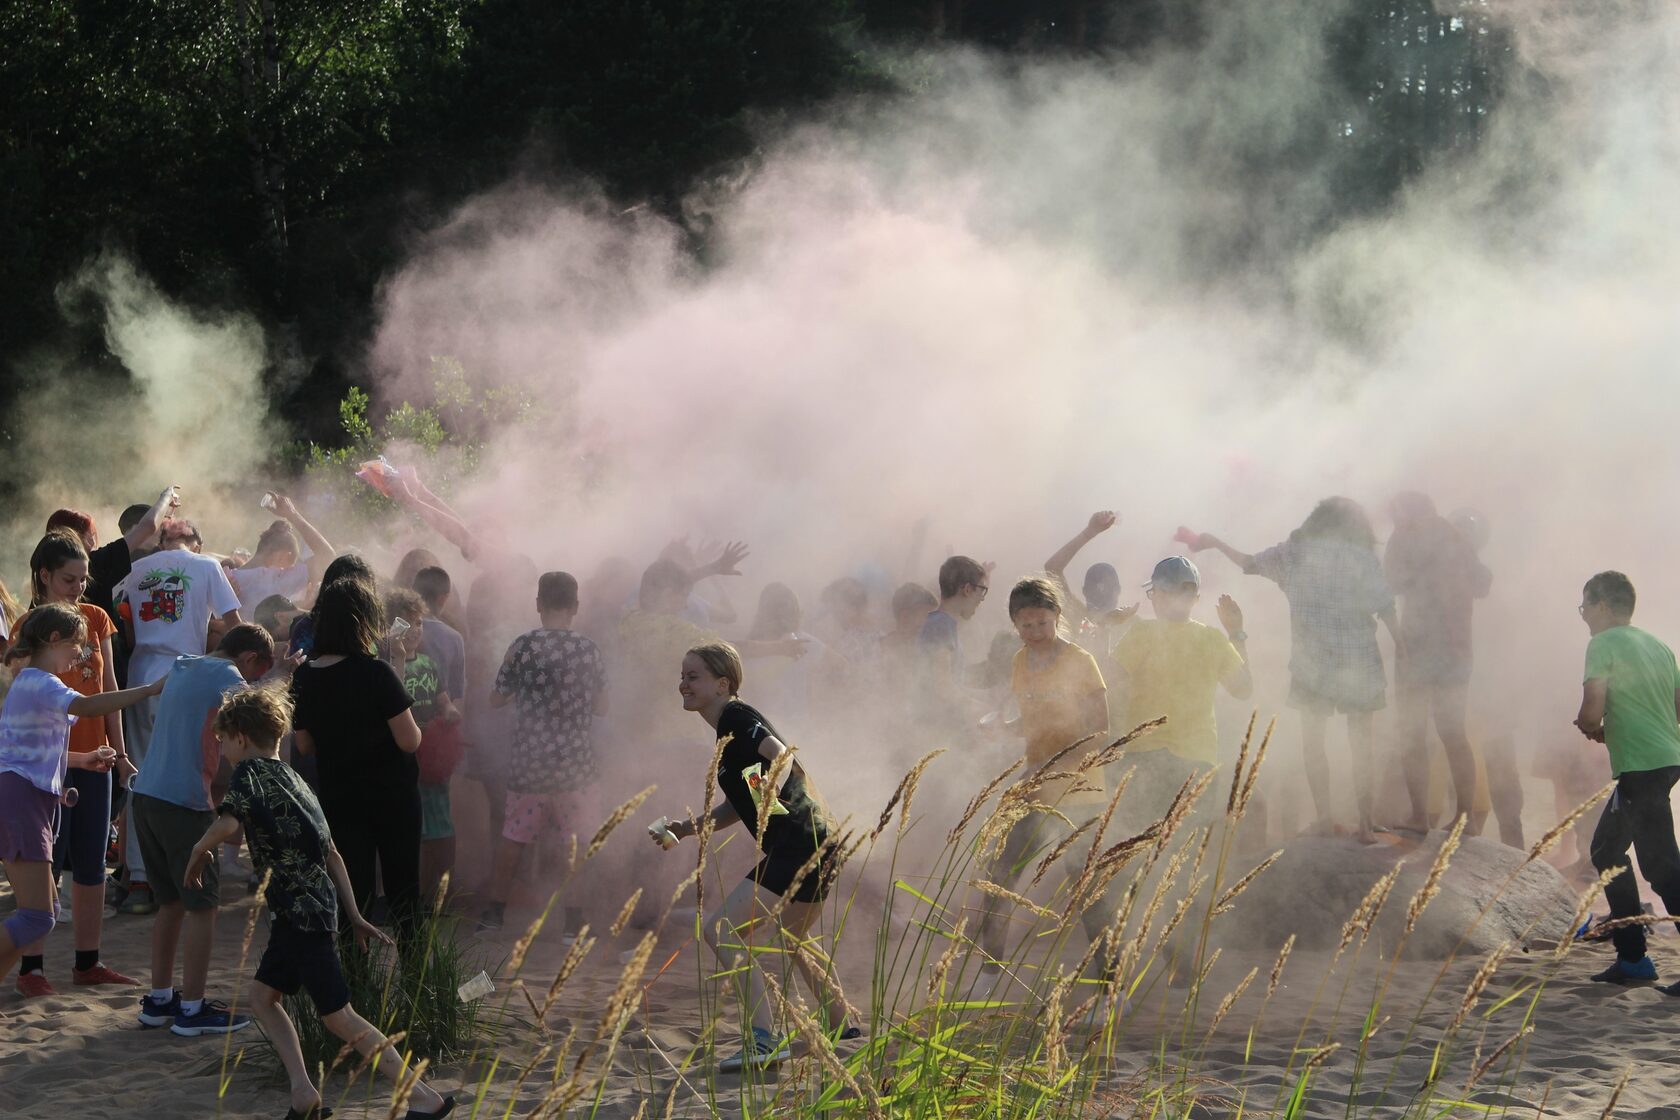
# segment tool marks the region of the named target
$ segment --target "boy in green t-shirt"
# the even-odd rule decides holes
[[[1641,912],[1638,890],[1626,858],[1630,847],[1636,852],[1640,869],[1671,915],[1680,912],[1680,858],[1668,795],[1680,776],[1680,676],[1673,651],[1655,637],[1630,625],[1636,599],[1632,582],[1622,573],[1607,570],[1592,577],[1585,586],[1579,610],[1592,635],[1587,647],[1582,702],[1576,725],[1588,739],[1605,744],[1616,787],[1593,833],[1590,858],[1600,873],[1620,865],[1622,872],[1604,887],[1612,920],[1637,917]],[[1611,932],[1619,959],[1592,980],[1622,984],[1654,980],[1658,972],[1647,954],[1645,925],[1631,924]],[[1680,983],[1663,989],[1667,994],[1680,995]]]

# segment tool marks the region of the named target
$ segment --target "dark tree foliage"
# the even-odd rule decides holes
[[[55,289],[97,250],[121,249],[168,291],[201,306],[235,306],[258,314],[315,368],[284,411],[303,435],[326,435],[335,418],[308,403],[338,399],[369,326],[376,286],[409,238],[464,197],[527,168],[599,182],[615,199],[674,210],[699,176],[752,152],[758,122],[882,82],[869,60],[869,41],[916,47],[960,42],[1012,57],[1089,56],[1117,65],[1158,43],[1192,44],[1214,0],[16,0],[0,5],[0,345],[9,367],[0,382],[0,439],[20,357],[46,339],[100,361],[98,331],[66,326]],[[1379,206],[1437,153],[1475,141],[1497,96],[1504,45],[1478,6],[1417,0],[1346,0],[1346,14],[1328,33],[1344,108],[1327,127],[1346,148],[1340,197],[1348,210]]]

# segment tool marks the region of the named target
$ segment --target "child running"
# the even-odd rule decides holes
[[[1375,534],[1363,509],[1348,497],[1333,497],[1322,500],[1286,541],[1253,555],[1241,552],[1211,534],[1182,533],[1197,551],[1216,548],[1249,574],[1262,576],[1278,583],[1289,603],[1292,641],[1289,705],[1301,712],[1307,780],[1319,819],[1313,831],[1328,835],[1333,829],[1325,734],[1330,715],[1345,714],[1359,817],[1357,839],[1374,843],[1373,716],[1385,706],[1386,681],[1375,621],[1381,619],[1399,650],[1404,647],[1397,629],[1394,599],[1377,556]]]
[[[137,688],[83,695],[63,683],[61,677],[80,661],[88,638],[85,618],[74,605],[50,602],[29,612],[14,626],[7,663],[22,663],[0,709],[0,856],[18,908],[0,927],[0,977],[9,972],[27,946],[43,940],[55,926],[56,891],[53,874],[53,838],[68,766],[109,771],[116,761],[116,751],[107,745],[88,756],[69,752],[72,718],[100,718],[159,694],[162,680]]]
[[[1593,866],[1601,873],[1619,866],[1623,870],[1604,887],[1612,920],[1636,918],[1641,912],[1639,892],[1626,856],[1631,846],[1641,871],[1670,914],[1680,914],[1680,850],[1677,846],[1669,793],[1680,778],[1680,669],[1670,648],[1652,635],[1630,625],[1637,598],[1631,581],[1621,572],[1604,571],[1592,577],[1585,585],[1579,611],[1592,636],[1586,650],[1582,703],[1575,723],[1588,739],[1605,745],[1616,786],[1594,830],[1590,849]],[[1611,931],[1618,960],[1591,979],[1601,982],[1629,984],[1655,980],[1658,971],[1647,954],[1647,927],[1636,922]],[[1680,995],[1680,982],[1663,988],[1666,994]]]
[[[514,704],[515,720],[502,835],[497,846],[487,904],[479,920],[486,929],[500,928],[520,858],[527,846],[540,841],[556,842],[577,830],[599,773],[590,720],[607,710],[607,681],[604,660],[592,641],[571,629],[579,608],[577,580],[567,572],[545,572],[538,580],[536,604],[542,626],[517,638],[506,651],[489,702],[494,709]],[[573,932],[582,924],[581,907],[567,905],[566,929]]]
[[[1010,687],[1020,711],[1019,730],[1025,738],[1029,774],[1071,745],[1089,736],[1087,744],[1057,764],[1058,770],[1076,771],[1087,756],[1105,749],[1108,726],[1106,687],[1095,657],[1061,635],[1062,601],[1055,583],[1044,577],[1018,581],[1009,595],[1008,612],[1023,645],[1013,657]],[[1034,797],[1050,809],[1032,811],[1014,825],[988,875],[998,885],[1011,889],[1026,868],[1088,819],[1100,813],[1107,802],[1103,773],[1095,768],[1076,777],[1056,780],[1040,787]],[[996,994],[1002,979],[1002,964],[1010,957],[1000,899],[986,894],[979,938],[985,954],[980,979],[982,990]],[[1090,904],[1081,915],[1088,938],[1099,938],[1114,913],[1106,895]],[[1063,856],[1062,869],[1076,875],[1094,839],[1088,837]]]
[[[728,974],[740,983],[745,1023],[743,1051],[719,1064],[722,1073],[768,1068],[791,1056],[786,1040],[774,1034],[772,1011],[760,971],[764,960],[754,948],[775,940],[791,942],[803,939],[814,925],[833,879],[830,818],[798,760],[788,760],[781,789],[771,792],[762,788],[778,759],[790,750],[765,715],[738,698],[744,675],[740,654],[729,643],[718,642],[692,648],[682,660],[679,690],[684,710],[699,714],[714,731],[723,748],[716,779],[726,799],[710,813],[713,829],[744,822],[764,856],[705,923],[704,937]],[[827,1024],[841,1041],[858,1038],[862,1030],[845,1025],[843,1000],[825,975],[803,954],[788,953],[810,990],[822,1002]],[[698,832],[698,823],[691,820],[656,822],[661,828],[650,829],[656,843],[665,848]],[[758,928],[778,905],[781,911],[776,938]]]
[[[293,1023],[282,1004],[283,998],[305,988],[328,1030],[371,1060],[376,1057],[378,1072],[395,1085],[407,1080],[408,1065],[381,1033],[354,1010],[338,958],[335,936],[340,905],[359,945],[365,950],[373,940],[390,945],[392,939],[361,916],[344,863],[333,843],[321,805],[296,772],[278,758],[278,744],[291,722],[291,706],[284,693],[274,687],[230,690],[212,725],[223,756],[235,768],[217,819],[196,843],[183,878],[187,889],[199,888],[219,846],[242,828],[256,869],[269,876],[265,897],[270,917],[270,937],[252,982],[252,1008],[289,1077],[291,1104],[287,1120],[322,1120],[330,1114],[309,1074]],[[407,1120],[447,1116],[454,1110],[456,1098],[442,1096],[423,1082],[413,1083]]]

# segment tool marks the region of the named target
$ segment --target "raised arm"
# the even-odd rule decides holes
[[[1217,614],[1231,644],[1240,659],[1240,667],[1233,669],[1221,679],[1221,684],[1230,695],[1239,700],[1245,700],[1253,695],[1253,681],[1247,648],[1247,637],[1244,627],[1244,618],[1241,608],[1230,595],[1222,595],[1216,603]]]
[[[1194,544],[1190,546],[1195,553],[1212,549],[1220,552],[1247,573],[1253,568],[1255,559],[1254,554],[1242,552],[1212,534],[1204,533],[1197,535]]]
[[[1044,569],[1050,575],[1066,585],[1065,572],[1067,567],[1082,548],[1092,540],[1115,525],[1120,518],[1114,511],[1104,510],[1092,514],[1084,528],[1045,561]]]
[[[309,580],[313,583],[319,583],[327,566],[336,555],[334,548],[321,532],[304,517],[288,496],[276,495],[276,512],[292,526],[312,553],[308,561]]]
[[[179,489],[173,485],[166,488],[145,515],[127,532],[123,534],[123,538],[131,552],[144,548],[156,537],[161,521],[170,516],[179,504]]]
[[[420,516],[421,520],[455,546],[468,561],[475,560],[475,551],[473,538],[464,521],[445,503],[422,484],[412,467],[399,471],[393,497]]]

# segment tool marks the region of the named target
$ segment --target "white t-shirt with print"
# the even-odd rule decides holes
[[[135,644],[129,667],[129,683],[132,688],[149,684],[166,675],[178,655],[204,655],[210,619],[238,609],[241,602],[219,561],[182,549],[163,550],[135,562],[132,571],[119,589],[130,608]]]

